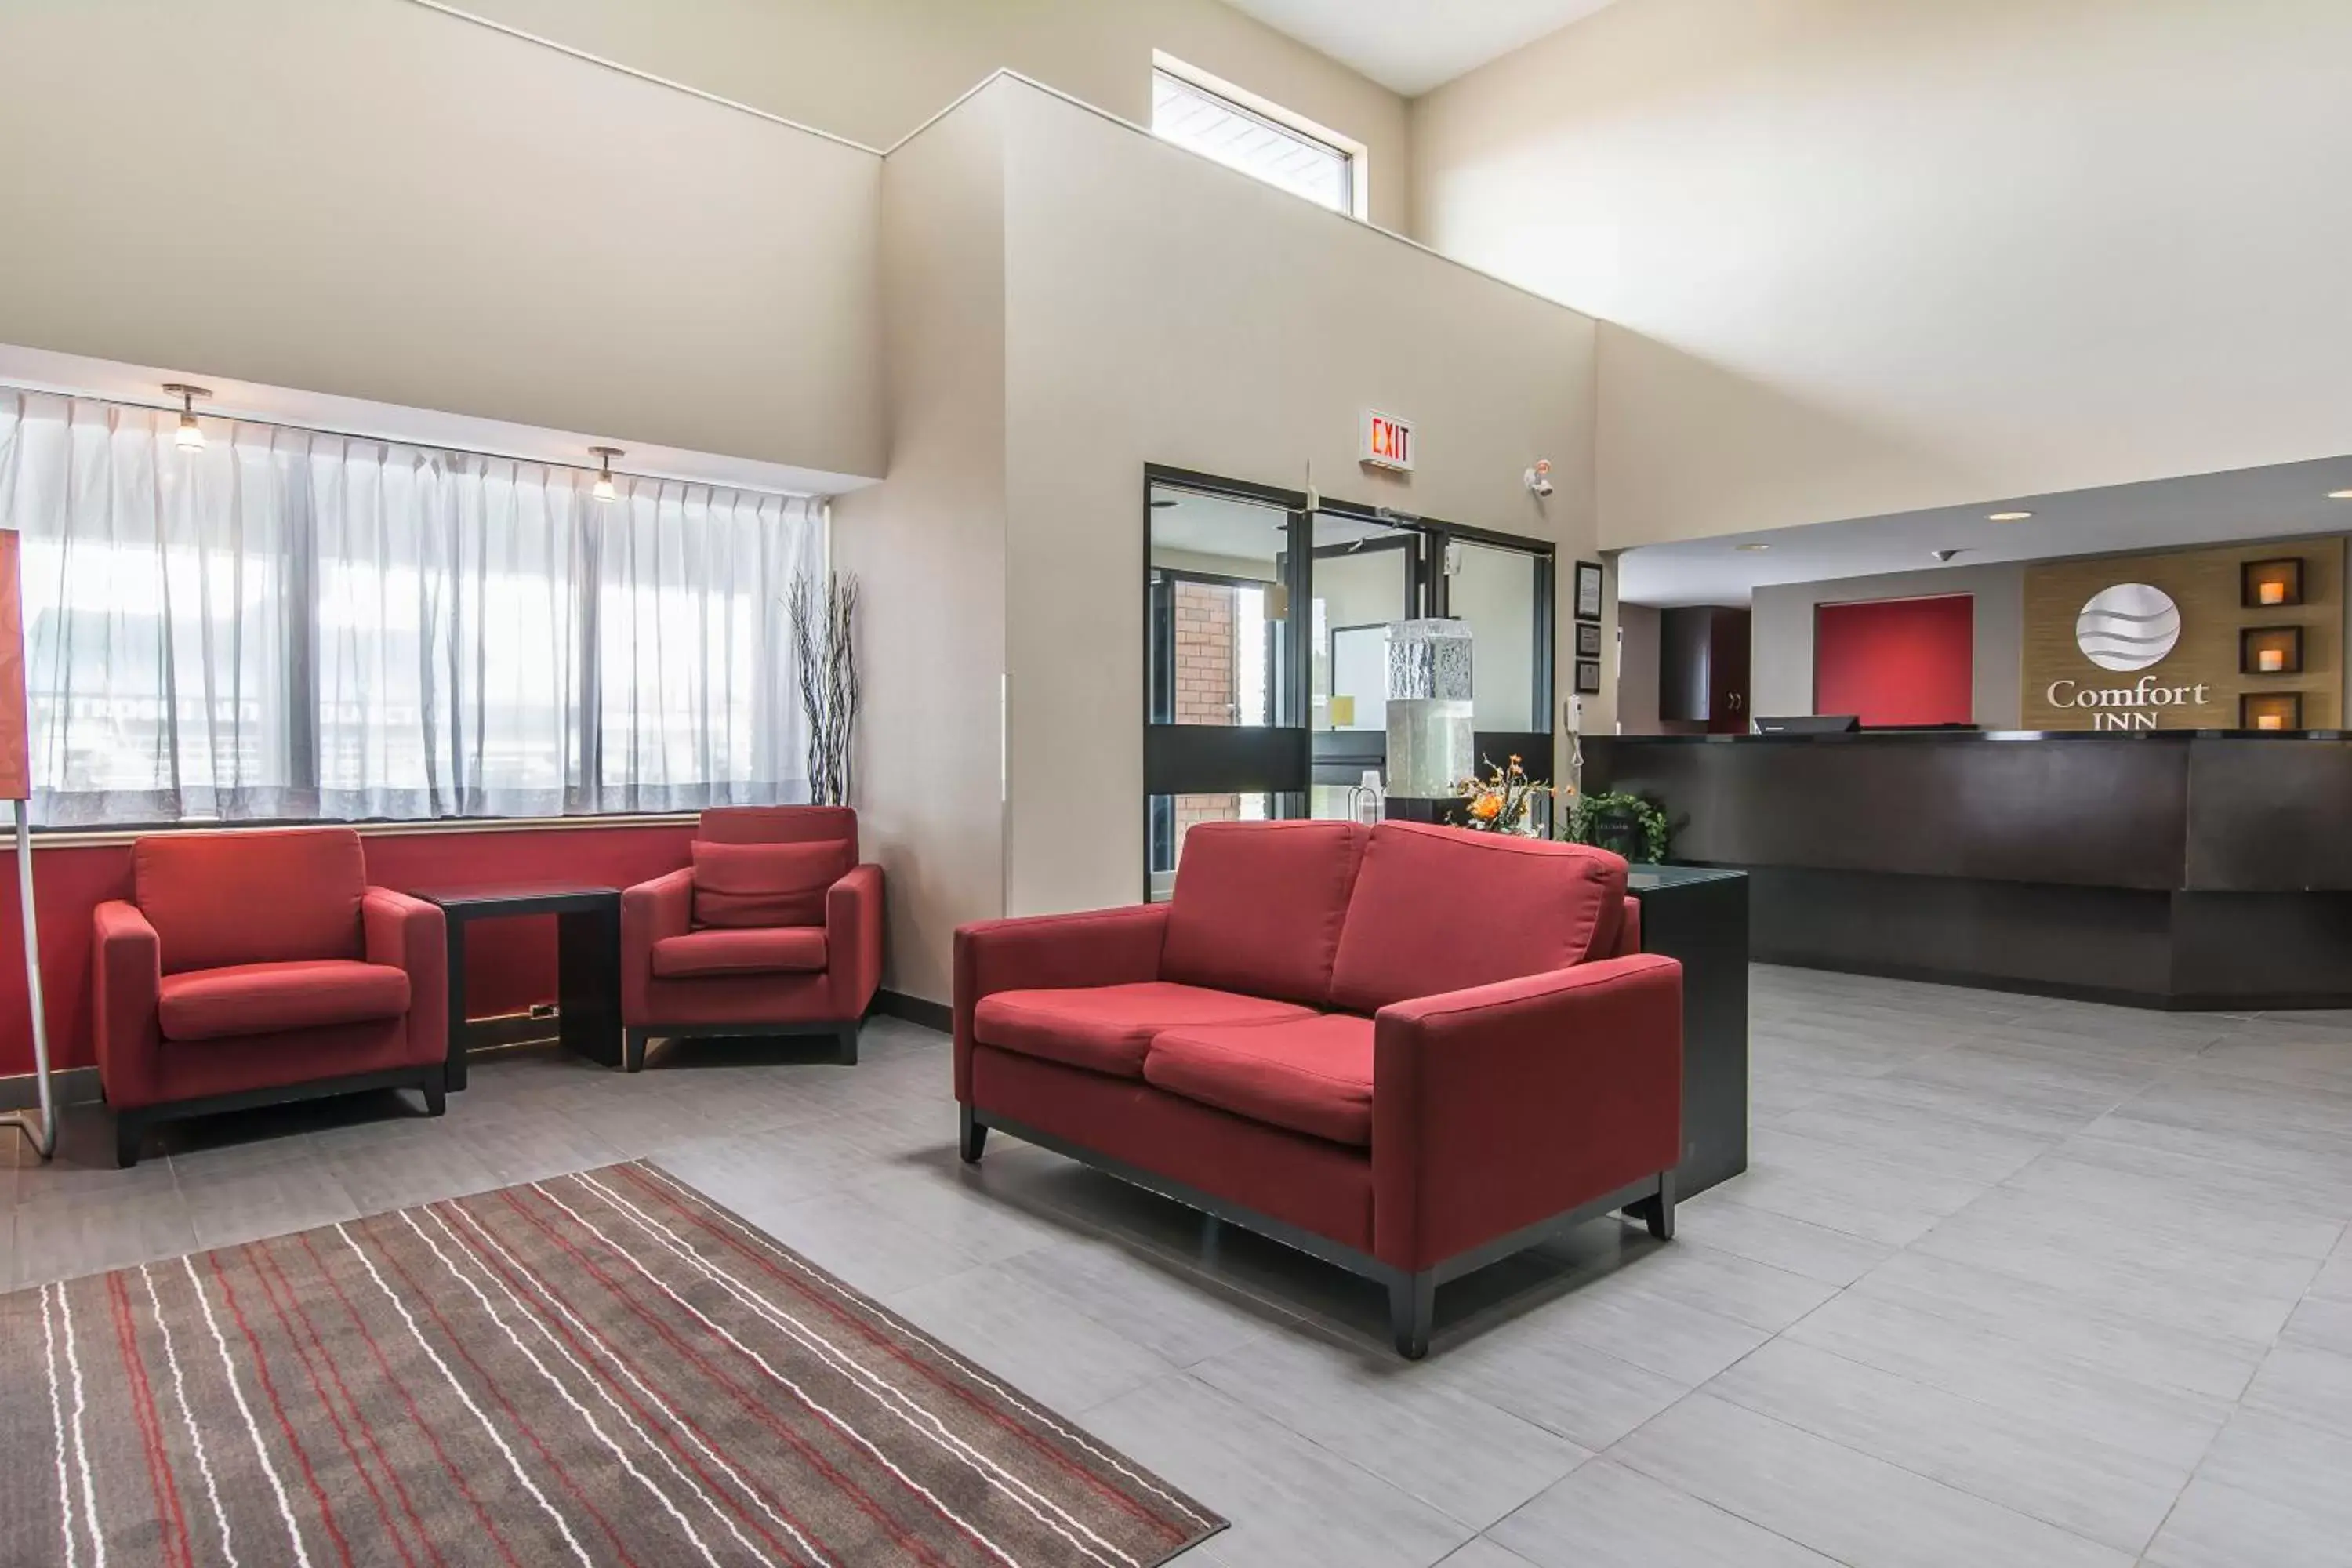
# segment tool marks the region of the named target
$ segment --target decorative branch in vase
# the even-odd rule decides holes
[[[810,800],[818,805],[847,805],[851,790],[852,736],[861,700],[853,631],[859,590],[855,576],[828,573],[798,576],[792,582],[787,600],[801,700],[808,731],[806,762]]]

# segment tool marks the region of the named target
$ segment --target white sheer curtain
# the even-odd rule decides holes
[[[0,525],[21,531],[37,821],[58,826],[180,820],[543,816],[805,799],[804,731],[789,663],[784,594],[793,574],[824,570],[824,509],[808,500],[620,477],[613,503],[592,499],[593,475],[574,469],[257,424],[206,419],[203,452],[175,449],[175,414],[0,388]]]

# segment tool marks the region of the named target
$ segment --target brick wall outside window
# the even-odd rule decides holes
[[[1228,586],[1180,580],[1173,584],[1174,632],[1174,716],[1177,723],[1230,725],[1237,723],[1238,689],[1234,659],[1236,592]],[[1197,822],[1237,820],[1241,813],[1238,795],[1188,795],[1174,798],[1174,826],[1180,853],[1182,836]]]

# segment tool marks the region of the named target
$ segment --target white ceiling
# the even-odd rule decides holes
[[[2032,497],[1998,498],[1970,505],[1631,549],[1619,556],[1619,593],[1624,601],[1643,605],[1745,604],[1757,585],[1811,582],[1937,569],[1936,550],[1960,550],[1949,565],[1961,566],[2352,531],[2352,501],[2331,500],[2329,491],[2352,489],[2352,455],[2348,457]],[[1987,513],[2028,510],[2033,517],[2016,523],[1991,523]],[[1739,550],[1742,543],[1766,544],[1762,552]]]
[[[1407,97],[1416,96],[1608,5],[1612,0],[1227,0],[1229,4]]]

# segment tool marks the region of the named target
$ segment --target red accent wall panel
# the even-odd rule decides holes
[[[688,865],[695,823],[686,819],[661,824],[498,831],[459,830],[372,835],[364,839],[370,882],[404,890],[448,890],[520,884],[554,884],[625,887]],[[37,912],[53,1061],[59,1068],[90,1065],[95,1060],[89,1036],[91,918],[97,903],[130,897],[131,850],[128,844],[59,845],[36,850]],[[556,997],[555,931],[552,916],[478,922],[467,931],[468,1011],[478,1017],[509,1014]],[[0,1075],[28,1072],[32,1064],[22,963],[12,957],[0,963]],[[0,897],[0,954],[21,953],[21,918],[14,894]],[[14,855],[0,842],[0,875],[14,888]]]
[[[1816,608],[1814,712],[1825,714],[1857,714],[1864,727],[1973,722],[1973,596],[1955,595],[1818,605]]]

